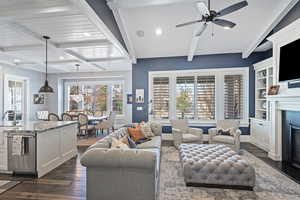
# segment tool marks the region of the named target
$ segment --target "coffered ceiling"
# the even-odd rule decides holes
[[[131,70],[131,63],[127,52],[92,9],[85,1],[71,0],[0,0],[0,64],[45,72],[45,42],[42,36],[45,35],[52,37],[49,43],[49,69],[50,73],[74,72],[76,63],[81,64],[80,71],[125,70]]]

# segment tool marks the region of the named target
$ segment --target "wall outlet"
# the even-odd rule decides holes
[[[143,109],[143,107],[139,106],[138,108],[137,106],[137,111],[142,111]]]

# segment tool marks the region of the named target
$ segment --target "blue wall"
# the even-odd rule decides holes
[[[137,64],[133,65],[132,74],[133,79],[132,86],[133,90],[132,94],[134,95],[136,89],[145,89],[145,104],[139,104],[133,103],[133,122],[148,121],[148,107],[147,102],[149,101],[148,96],[148,72],[153,71],[183,70],[196,69],[226,68],[241,67],[249,67],[250,88],[249,89],[250,93],[249,97],[250,97],[249,113],[250,117],[253,117],[255,108],[254,102],[255,102],[254,98],[255,94],[254,79],[255,78],[253,64],[262,60],[266,57],[265,53],[254,53],[247,59],[242,59],[242,54],[225,54],[211,55],[195,56],[192,62],[188,62],[186,57],[155,58],[143,59],[138,59]],[[143,111],[136,111],[137,106],[141,106],[144,108]]]

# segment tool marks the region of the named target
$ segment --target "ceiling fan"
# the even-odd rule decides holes
[[[202,16],[202,19],[192,21],[181,24],[176,25],[176,27],[181,27],[190,25],[202,22],[204,22],[203,26],[201,28],[195,35],[197,37],[201,35],[203,33],[207,26],[210,22],[223,27],[225,29],[229,29],[233,28],[236,24],[230,21],[218,18],[234,12],[248,6],[248,2],[246,1],[239,2],[221,10],[222,11],[216,12],[215,10],[211,10],[210,5],[211,4],[210,0],[208,0],[208,6],[203,2],[197,2],[197,7],[199,11]]]

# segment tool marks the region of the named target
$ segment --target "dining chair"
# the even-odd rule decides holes
[[[100,121],[97,125],[95,125],[96,134],[97,134],[99,130],[103,135],[104,131],[102,130],[106,129],[107,131],[107,135],[109,135],[111,126],[111,122],[108,118],[108,120],[104,120]]]
[[[88,132],[91,131],[95,130],[95,126],[93,125],[89,125],[88,121],[89,123],[88,116],[86,114],[80,113],[78,115],[79,131],[80,135],[84,135],[88,136]]]
[[[60,119],[58,115],[54,113],[49,113],[48,116],[48,121],[60,121]]]
[[[67,113],[62,113],[61,117],[62,121],[72,121],[73,120],[72,115],[71,115]]]
[[[94,112],[94,116],[97,117],[101,117],[103,114],[104,113],[100,110],[95,110]]]

